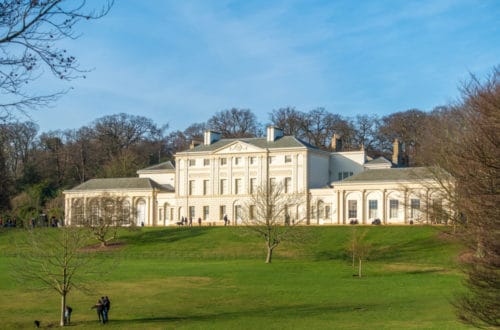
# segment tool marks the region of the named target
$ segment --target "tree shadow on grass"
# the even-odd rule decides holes
[[[345,313],[374,311],[384,306],[371,304],[355,305],[321,304],[322,305],[310,304],[304,304],[300,305],[272,306],[264,306],[257,308],[206,314],[180,315],[174,315],[154,316],[141,318],[121,319],[111,320],[110,323],[117,324],[126,328],[127,324],[131,324],[173,322],[209,322],[220,321],[226,319],[230,320],[242,317],[265,317],[289,315],[293,318],[302,317],[320,316],[326,313]]]
[[[179,228],[166,228],[164,229],[143,231],[138,234],[127,236],[121,238],[128,243],[139,243],[142,245],[151,244],[166,243],[170,243],[183,240],[193,238],[202,235],[206,234],[208,228],[192,227],[181,227]]]

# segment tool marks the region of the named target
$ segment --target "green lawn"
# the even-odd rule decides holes
[[[112,302],[110,322],[104,327],[114,329],[382,329],[460,329],[467,328],[456,320],[450,301],[461,288],[462,276],[456,264],[459,246],[440,234],[441,229],[430,227],[380,227],[366,227],[369,231],[367,237],[373,247],[370,259],[365,263],[364,278],[356,278],[345,248],[353,227],[308,227],[304,244],[284,245],[278,247],[272,264],[265,264],[264,246],[258,238],[242,235],[241,229],[220,227],[192,228],[143,228],[137,231],[123,231],[120,240],[122,247],[103,254],[113,266],[111,273],[104,278],[96,279],[95,294],[89,295],[76,291],[70,294],[69,303],[73,308],[73,328],[92,329],[100,327],[94,310],[89,309],[100,295],[108,295]],[[55,292],[29,290],[9,277],[8,267],[13,236],[22,235],[20,231],[0,231],[0,329],[33,328],[33,319],[41,320],[44,327],[57,326],[59,314],[59,298]]]

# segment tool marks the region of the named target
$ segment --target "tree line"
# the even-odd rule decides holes
[[[256,115],[249,109],[233,108],[217,112],[205,122],[192,124],[183,130],[169,130],[168,124],[161,125],[146,117],[121,113],[102,117],[81,128],[40,132],[37,124],[32,121],[5,121],[0,124],[0,182],[3,188],[0,194],[0,209],[4,212],[11,210],[21,218],[35,216],[44,210],[59,214],[62,210],[61,200],[52,201],[59,196],[61,190],[74,186],[91,178],[124,177],[136,176],[136,170],[174,158],[176,152],[187,149],[193,141],[203,141],[203,131],[210,129],[220,132],[224,138],[242,138],[263,136],[266,126],[258,122]],[[373,115],[360,115],[349,117],[329,112],[323,108],[317,108],[310,111],[301,111],[291,106],[270,111],[268,123],[283,128],[285,135],[293,135],[322,149],[331,150],[331,139],[337,136],[344,151],[364,149],[373,157],[384,155],[390,159],[393,139],[398,138],[405,147],[403,151],[412,165],[425,165],[425,159],[421,157],[422,147],[425,143],[425,132],[436,117],[448,113],[440,108],[430,113],[415,109],[395,113],[380,117]]]

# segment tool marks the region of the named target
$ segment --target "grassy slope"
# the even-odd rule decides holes
[[[96,295],[89,296],[76,291],[71,294],[69,300],[74,310],[73,320],[76,328],[91,329],[97,326],[95,312],[88,309],[100,294],[109,295],[112,301],[111,322],[105,327],[117,329],[163,329],[167,328],[192,329],[252,329],[264,327],[270,329],[299,328],[322,329],[459,329],[465,327],[456,321],[449,301],[460,288],[461,278],[454,261],[459,246],[438,238],[437,229],[429,227],[369,227],[367,238],[373,245],[373,252],[365,267],[366,278],[354,278],[349,258],[344,251],[353,227],[308,227],[304,245],[283,245],[278,248],[273,264],[264,264],[264,251],[262,241],[250,236],[242,236],[239,228],[193,228],[189,230],[185,228],[145,229],[135,232],[124,231],[121,240],[125,244],[123,248],[106,254],[107,258],[119,261],[109,275],[95,284]],[[11,231],[0,235],[0,328],[31,328],[34,319],[42,320],[43,324],[56,323],[58,319],[58,296],[50,291],[33,291],[11,281],[7,273],[9,243],[11,237],[20,234]]]

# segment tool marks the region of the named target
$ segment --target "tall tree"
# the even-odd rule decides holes
[[[71,55],[64,49],[57,46],[65,39],[73,39],[78,36],[75,31],[75,25],[81,20],[90,20],[100,18],[107,14],[112,5],[112,1],[106,1],[97,8],[93,7],[84,0],[7,0],[0,3],[0,92],[3,96],[0,106],[0,120],[6,120],[13,115],[14,110],[24,111],[39,106],[48,105],[60,96],[62,92],[54,92],[42,95],[33,93],[32,83],[45,72],[50,72],[59,79],[69,80],[83,76],[84,72],[79,66],[75,57]]]
[[[250,109],[242,109],[232,108],[232,109],[220,111],[218,112],[208,120],[207,124],[211,129],[220,132],[224,138],[235,138],[254,137],[259,134],[259,125],[255,115]]]
[[[373,150],[376,138],[376,134],[379,124],[379,120],[377,115],[357,115],[354,120],[355,134],[355,138],[357,146],[363,146],[367,150]]]
[[[122,151],[131,147],[143,141],[153,138],[161,129],[150,119],[142,116],[138,116],[122,113],[101,117],[94,122],[93,128],[96,139],[98,139],[102,147],[107,153],[109,158],[119,155]]]
[[[305,116],[305,114],[297,110],[293,107],[285,107],[274,110],[269,114],[270,116],[271,123],[276,126],[283,129],[284,135],[290,135],[295,136],[299,138],[304,138],[304,128],[303,123]]]
[[[496,67],[489,78],[484,83],[473,77],[470,82],[463,86],[461,102],[447,111],[442,110],[434,116],[434,122],[438,124],[428,133],[433,135],[434,143],[428,145],[433,156],[433,164],[440,169],[436,178],[444,183],[442,172],[451,175],[454,185],[452,198],[448,197],[456,211],[454,217],[464,223],[459,232],[470,251],[469,257],[462,259],[467,277],[466,284],[468,291],[456,302],[458,314],[462,320],[477,326],[500,326],[500,254],[500,182],[500,168],[498,160],[500,156],[500,70]]]
[[[411,109],[406,111],[393,113],[387,116],[382,117],[380,124],[378,137],[379,141],[379,149],[380,149],[388,153],[392,152],[392,142],[397,138],[404,146],[403,150],[405,158],[409,160],[409,165],[420,165],[420,154],[421,144],[427,131],[426,128],[428,124],[428,118],[426,113],[417,109]]]

